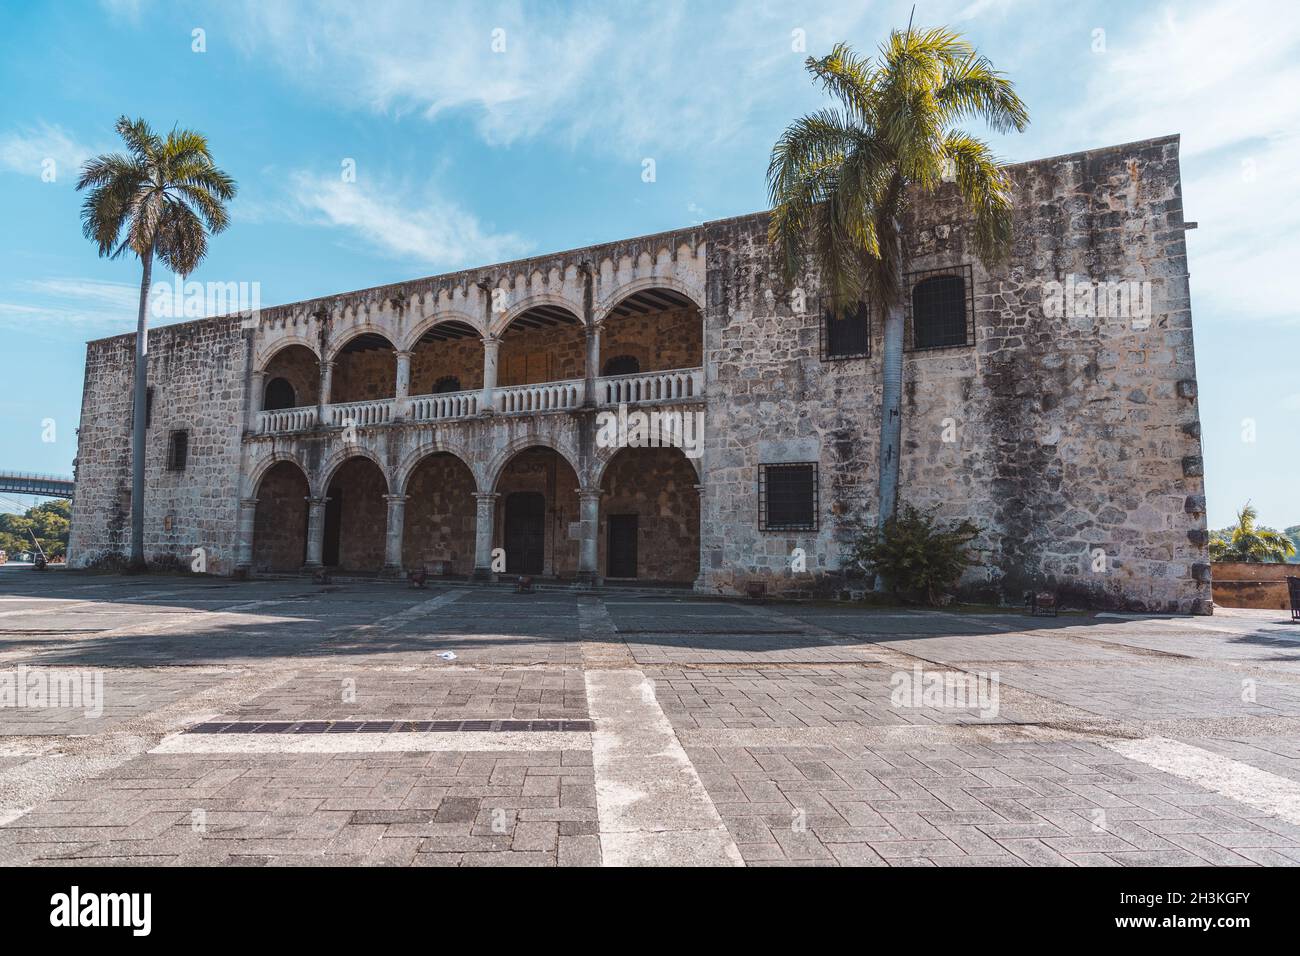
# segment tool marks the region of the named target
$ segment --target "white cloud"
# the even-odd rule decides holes
[[[499,146],[544,135],[618,156],[637,158],[722,144],[736,136],[770,135],[754,123],[756,114],[785,113],[783,104],[808,104],[816,98],[801,68],[805,54],[825,52],[839,39],[874,46],[895,23],[893,12],[871,9],[857,0],[802,4],[778,3],[689,4],[676,0],[657,0],[650,6],[622,6],[588,0],[569,7],[511,2],[491,6],[466,0],[441,2],[434,11],[420,0],[398,0],[380,5],[328,2],[289,5],[248,1],[232,11],[245,54],[277,64],[288,77],[337,104],[391,114],[417,113],[427,118],[468,117],[483,140]],[[930,20],[976,15],[985,9],[1004,10],[1012,0],[983,0],[972,7],[959,0],[927,12]],[[804,30],[806,52],[791,48],[794,29]]]
[[[396,257],[441,268],[465,267],[477,263],[501,261],[527,253],[530,244],[516,234],[492,232],[468,211],[428,190],[417,196],[362,180],[347,183],[337,174],[326,176],[299,172],[292,177],[295,218],[307,224],[340,228],[355,234],[374,249]]]
[[[12,131],[0,137],[0,169],[36,177],[49,176],[51,170],[54,177],[53,181],[75,183],[80,167],[93,153],[92,149],[82,144],[60,126],[42,122],[35,126]]]
[[[1099,143],[1117,143],[1180,131],[1185,215],[1199,224],[1199,230],[1188,234],[1195,311],[1205,304],[1226,318],[1296,318],[1289,278],[1294,268],[1294,237],[1300,230],[1300,166],[1294,161],[1300,138],[1300,100],[1289,92],[1300,88],[1300,39],[1292,9],[1279,7],[1273,17],[1256,3],[1223,0],[1191,8],[1164,8],[1158,16],[1137,16],[1123,29],[1109,32],[1107,53],[1097,58],[1100,71],[1088,86],[1085,101],[1068,123]]]
[[[139,284],[89,279],[52,277],[43,279],[21,280],[13,283],[6,294],[7,301],[0,301],[0,322],[21,326],[27,331],[38,332],[41,326],[50,324],[87,326],[94,330],[120,330],[134,326],[138,310]]]

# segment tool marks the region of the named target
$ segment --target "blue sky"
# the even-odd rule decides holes
[[[912,3],[821,2],[431,3],[162,2],[141,0],[36,5],[0,0],[0,316],[0,467],[71,473],[86,340],[133,329],[139,263],[101,260],[79,231],[76,168],[87,155],[116,147],[112,123],[122,112],[202,130],[241,188],[231,228],[215,241],[196,281],[258,281],[266,305],[661,230],[762,209],[767,151],[786,122],[821,103],[802,70],[802,59],[842,40],[867,50],[907,19]],[[1300,524],[1300,309],[1293,285],[1300,244],[1300,16],[1293,4],[1215,0],[1169,4],[963,0],[917,4],[916,22],[957,27],[1016,82],[1034,120],[1027,134],[992,138],[1002,158],[1018,161],[1170,133],[1181,133],[1186,216],[1201,225],[1188,239],[1211,527],[1224,526],[1248,497],[1273,526]],[[342,184],[341,163],[355,160],[356,183]],[[641,179],[644,159],[655,159],[655,182]],[[194,52],[196,28],[207,50]]]

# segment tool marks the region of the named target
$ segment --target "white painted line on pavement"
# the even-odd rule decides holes
[[[1124,756],[1195,783],[1203,787],[1276,816],[1291,823],[1300,825],[1300,783],[1287,778],[1189,744],[1162,737],[1149,737],[1136,740],[1118,740],[1106,742],[1106,746]]]
[[[592,737],[593,762],[603,865],[609,866],[648,865],[743,865],[742,858],[696,771],[656,699],[653,684],[637,669],[588,670],[585,676],[590,714],[597,724]]]

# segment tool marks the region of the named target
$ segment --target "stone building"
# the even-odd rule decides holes
[[[766,213],[654,235],[260,310],[256,316],[208,318],[152,331],[145,552],[187,563],[201,546],[209,573],[293,571],[325,565],[363,573],[417,567],[460,576],[527,573],[591,584],[628,580],[690,585],[702,593],[735,593],[759,579],[774,593],[839,594],[865,586],[840,566],[845,546],[875,521],[882,318],[869,304],[833,309],[819,298],[815,274],[787,288],[766,238]],[[1017,209],[1013,253],[992,271],[975,258],[969,222],[950,188],[914,203],[904,232],[909,253],[901,500],[979,525],[978,563],[961,582],[968,597],[1017,601],[1028,588],[1051,587],[1096,606],[1188,612],[1208,609],[1209,573],[1193,342],[1176,136],[1013,165]],[[88,344],[71,548],[73,564],[85,566],[127,547],[129,537],[132,335]],[[618,447],[600,429],[620,406],[627,417],[639,411],[703,416],[703,441],[695,458],[676,447]]]

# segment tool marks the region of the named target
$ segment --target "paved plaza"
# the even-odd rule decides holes
[[[0,863],[7,865],[818,865],[1295,865],[1300,862],[1300,629],[1282,612],[1221,610],[1209,619],[1084,614],[1035,619],[1013,611],[871,609],[829,604],[752,603],[610,588],[598,593],[447,584],[416,591],[394,582],[124,577],[0,567]]]

